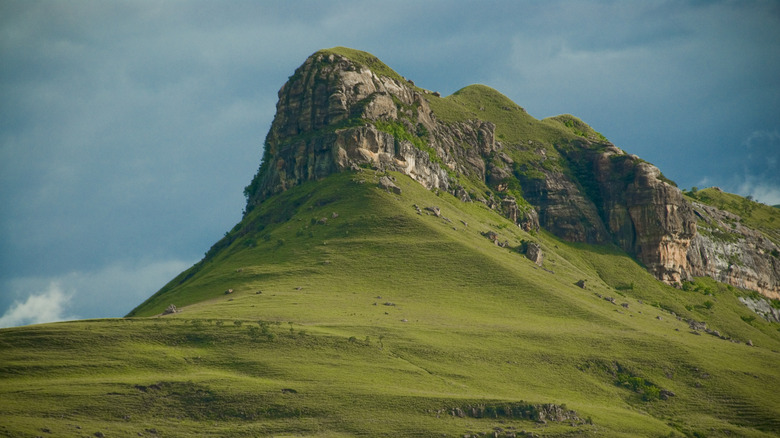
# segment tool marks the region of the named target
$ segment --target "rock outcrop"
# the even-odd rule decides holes
[[[757,231],[744,226],[739,216],[695,201],[692,207],[700,221],[700,230],[693,238],[687,257],[692,274],[696,276],[708,276],[725,283],[759,292],[769,298],[780,299],[780,258],[774,255],[780,253],[780,247]]]
[[[684,199],[680,190],[663,179],[658,168],[634,156],[627,154],[615,147],[609,147],[596,156],[594,162],[594,173],[599,185],[600,211],[614,242],[630,254],[634,254],[659,279],[672,284],[679,283],[691,275],[686,256],[690,242],[696,233],[696,219],[690,206]]]
[[[439,417],[448,414],[453,417],[463,418],[520,419],[535,421],[539,423],[554,422],[567,422],[575,424],[584,424],[586,421],[580,418],[575,411],[567,409],[565,405],[560,405],[551,403],[543,404],[533,404],[521,402],[517,403],[484,404],[484,403],[466,405],[447,409],[442,409],[435,411],[436,416]]]
[[[754,312],[759,315],[767,321],[780,323],[780,309],[773,307],[769,301],[763,298],[740,297],[739,300],[741,302]]]
[[[370,54],[341,48],[320,51],[309,57],[281,89],[275,117],[266,139],[262,166],[246,191],[248,212],[266,198],[306,181],[321,179],[333,173],[366,167],[404,173],[427,188],[446,191],[465,202],[480,201],[531,233],[543,227],[565,240],[600,244],[612,242],[637,258],[656,278],[674,285],[694,276],[705,275],[773,297],[778,296],[779,260],[761,256],[777,247],[746,229],[737,242],[719,242],[709,234],[696,232],[697,221],[706,216],[717,221],[718,215],[701,206],[692,207],[683,197],[680,190],[654,166],[618,148],[573,116],[561,116],[543,121],[535,120],[494,90],[478,85],[470,89],[477,102],[471,107],[439,97],[402,78]],[[432,110],[432,104],[451,112],[456,104],[458,117]]]
[[[570,177],[564,172],[546,172],[544,180],[526,180],[524,185],[533,189],[524,191],[529,201],[541,207],[540,221],[543,226],[566,240],[594,243],[613,242],[640,261],[659,279],[671,284],[678,284],[691,276],[687,255],[691,240],[696,233],[696,217],[679,189],[665,180],[657,168],[633,155],[628,154],[609,143],[580,139],[558,147],[568,166]]]

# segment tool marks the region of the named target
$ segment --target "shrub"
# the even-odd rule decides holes
[[[258,327],[254,326],[250,326],[248,330],[249,334],[249,336],[254,340],[258,340],[261,336],[261,329]]]
[[[642,400],[647,401],[656,400],[660,398],[660,389],[655,386],[644,386],[642,393]]]
[[[641,377],[635,376],[626,371],[618,371],[617,376],[617,384],[627,388],[641,395],[643,401],[659,400],[661,391],[657,386]]]

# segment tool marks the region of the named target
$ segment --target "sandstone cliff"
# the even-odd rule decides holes
[[[483,86],[470,86],[446,98],[416,86],[367,53],[343,48],[318,51],[304,62],[279,92],[277,112],[265,142],[263,162],[257,175],[246,189],[248,211],[268,197],[306,181],[319,179],[333,173],[363,167],[403,172],[427,188],[448,191],[465,202],[478,201],[498,211],[528,231],[543,227],[566,240],[593,243],[614,243],[643,263],[658,279],[676,285],[694,275],[706,275],[776,297],[778,289],[778,262],[760,257],[773,249],[755,244],[761,237],[751,235],[739,249],[724,249],[705,234],[697,233],[697,220],[720,217],[703,206],[692,206],[673,183],[665,178],[656,167],[619,149],[579,120],[569,115],[538,121],[497,91]],[[724,265],[722,254],[728,253],[744,262]]]

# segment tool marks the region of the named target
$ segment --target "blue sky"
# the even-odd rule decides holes
[[[653,163],[682,188],[715,186],[771,204],[780,204],[780,2],[774,1],[351,1],[244,1],[204,2],[165,1],[0,1],[0,293],[0,327],[76,318],[121,317],[202,256],[206,250],[240,219],[244,203],[242,192],[260,165],[262,143],[274,114],[278,90],[308,55],[323,47],[346,46],[371,52],[415,84],[447,95],[467,85],[480,82],[501,91],[538,119],[568,112],[584,120],[618,146]]]

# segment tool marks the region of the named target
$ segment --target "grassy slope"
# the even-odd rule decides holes
[[[567,244],[545,234],[529,235],[479,204],[464,204],[445,194],[437,197],[406,177],[395,175],[403,194],[395,196],[376,187],[374,172],[336,174],[319,183],[302,185],[260,205],[217,246],[223,248],[197,268],[186,282],[176,279],[125,319],[72,322],[0,330],[0,435],[37,436],[45,429],[58,436],[143,434],[225,436],[257,435],[358,436],[451,436],[513,428],[543,435],[628,436],[707,435],[772,436],[780,431],[780,396],[776,391],[780,342],[777,326],[758,319],[736,301],[736,291],[701,278],[698,293],[674,290],[656,281],[631,259],[613,248]],[[593,425],[541,424],[521,420],[457,418],[435,411],[475,403],[518,403],[522,400],[533,403],[564,403]],[[677,395],[668,400],[643,401],[641,395],[616,384],[616,366]],[[544,270],[511,249],[497,247],[479,233],[493,229],[514,248],[524,240],[540,242],[545,251]],[[669,312],[702,321],[741,344],[694,333]],[[431,215],[418,215],[413,206],[439,206],[449,222]],[[180,314],[155,316],[171,303],[184,308]],[[260,333],[259,320],[267,321],[272,340]],[[629,308],[609,303],[597,295],[614,297]],[[587,290],[573,285],[579,279],[587,279]]]

